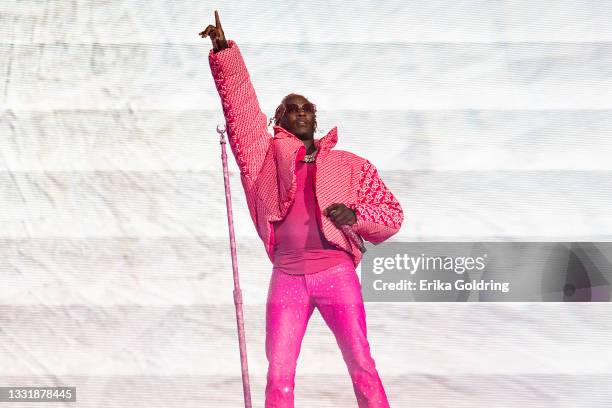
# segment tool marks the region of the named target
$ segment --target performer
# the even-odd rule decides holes
[[[380,178],[374,165],[367,160],[349,152],[333,149],[337,141],[337,127],[332,128],[324,137],[315,140],[316,120],[316,106],[302,95],[292,93],[284,97],[274,114],[274,136],[268,133],[266,115],[262,112],[239,48],[234,40],[226,40],[218,14],[215,10],[215,25],[210,25],[198,35],[211,38],[213,48],[208,55],[212,73],[221,101],[228,131],[228,139],[239,168],[250,214],[273,266],[268,291],[266,310],[266,355],[269,362],[265,395],[265,407],[294,407],[294,381],[297,361],[306,327],[313,310],[317,308],[334,335],[348,369],[359,407],[389,407],[388,400],[369,347],[361,286],[355,269],[361,260],[360,248],[345,236],[339,226],[348,225],[364,239],[373,243],[383,242],[398,231],[403,221],[403,212],[399,203]]]

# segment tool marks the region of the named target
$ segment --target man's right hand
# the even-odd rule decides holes
[[[215,9],[215,25],[208,25],[205,30],[198,34],[203,38],[210,36],[212,42],[213,48],[213,52],[218,52],[229,47],[225,37],[221,24],[218,12]]]

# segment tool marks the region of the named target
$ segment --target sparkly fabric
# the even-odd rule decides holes
[[[270,281],[266,309],[266,354],[269,364],[267,378],[265,408],[287,408],[294,407],[294,393],[296,368],[302,340],[315,306],[334,335],[348,369],[359,408],[385,408],[389,406],[386,394],[370,351],[367,335],[365,311],[361,291],[361,285],[352,262],[346,262],[314,274],[298,275],[289,275],[274,267]]]
[[[316,169],[316,163],[306,163],[298,161],[296,165],[296,179],[297,187],[293,203],[283,220],[275,223],[274,267],[290,274],[315,273],[347,261],[352,262],[352,258],[349,253],[330,244],[321,232],[317,218],[318,210],[313,185]]]

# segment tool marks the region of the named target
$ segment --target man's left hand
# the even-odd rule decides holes
[[[336,226],[347,225],[353,225],[357,221],[355,213],[349,208],[345,204],[339,203],[334,203],[328,207],[324,210],[324,214],[329,217]]]

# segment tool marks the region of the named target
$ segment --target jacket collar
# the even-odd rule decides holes
[[[320,154],[329,150],[333,148],[336,144],[338,139],[337,132],[337,126],[334,126],[327,134],[319,139],[314,140],[316,147]],[[273,126],[275,140],[276,139],[281,139],[285,138],[294,139],[297,141],[302,142],[299,138],[284,128],[278,125]]]

